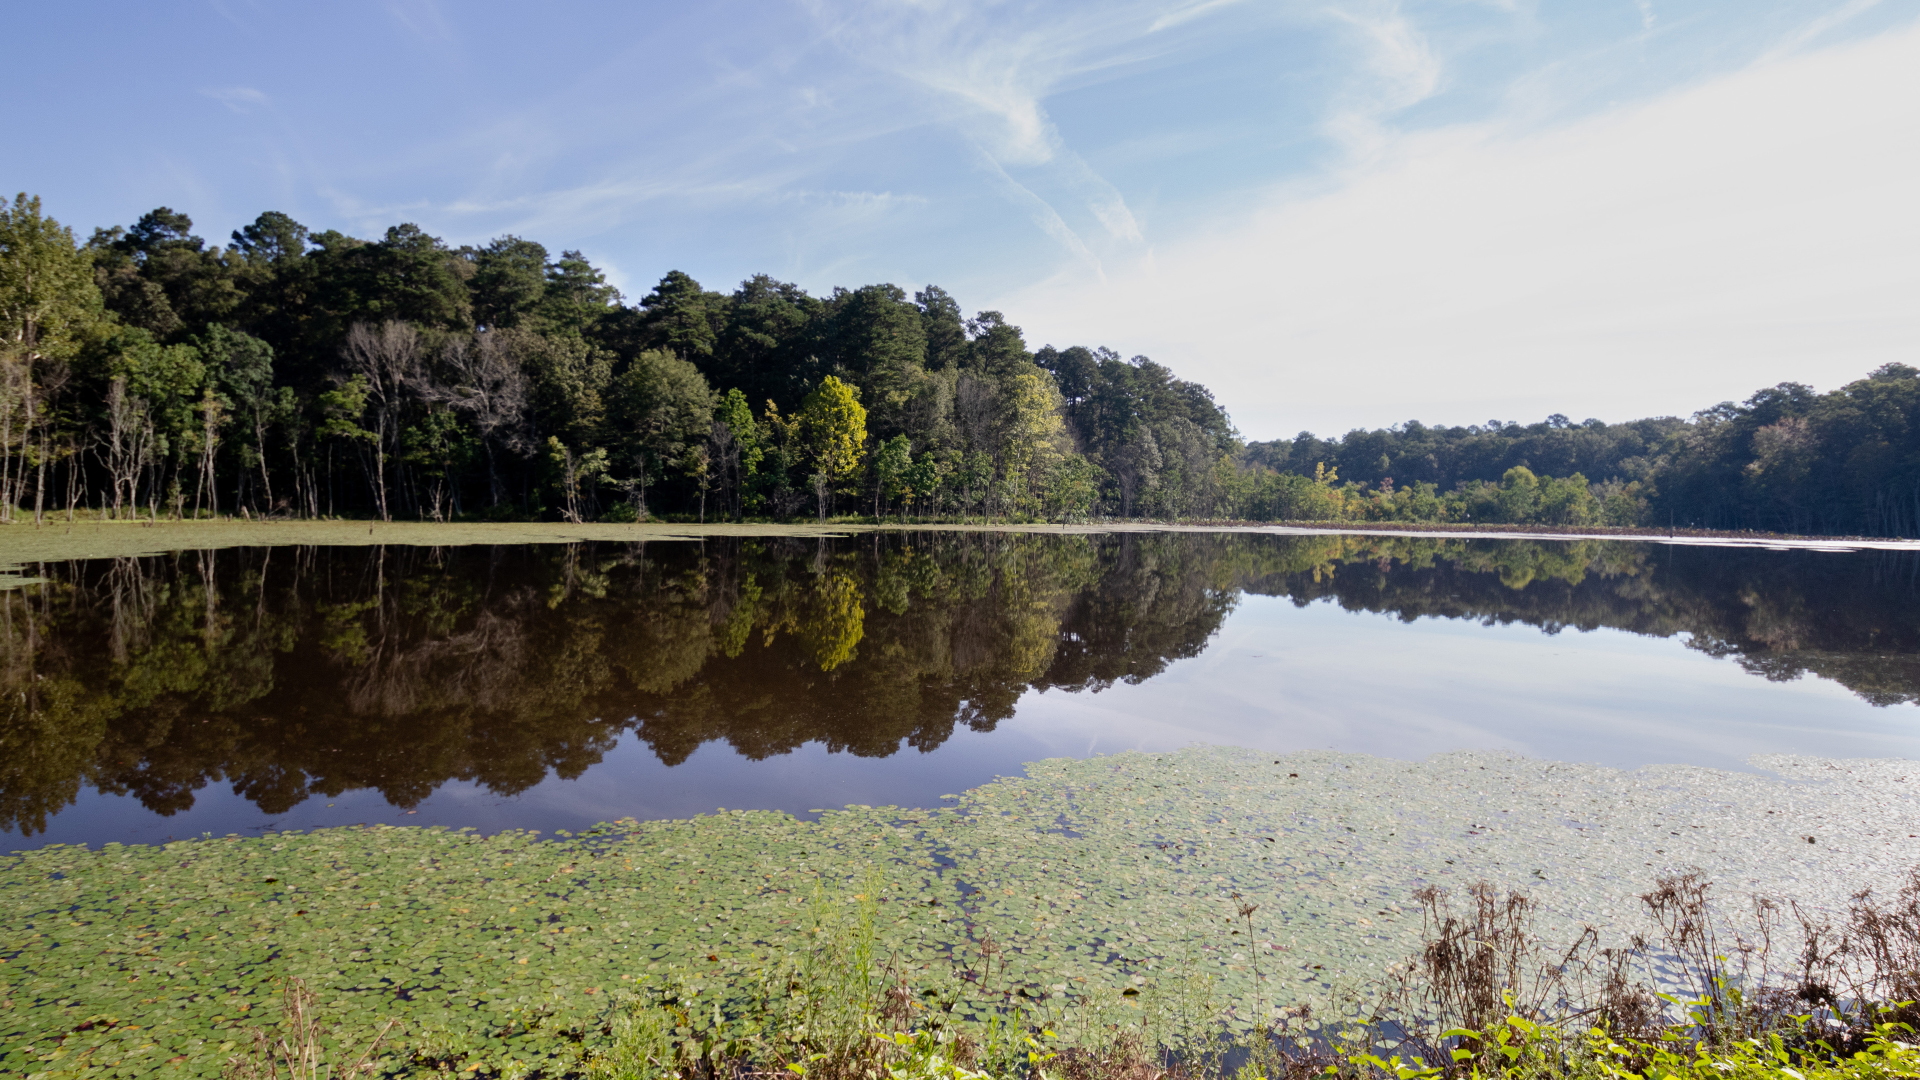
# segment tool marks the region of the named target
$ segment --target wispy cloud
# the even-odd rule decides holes
[[[1145,37],[1226,5],[1227,0],[1180,4],[1119,3],[1015,19],[1005,9],[934,0],[912,5],[814,7],[842,49],[858,61],[922,91],[927,117],[957,131],[991,163],[985,171],[1000,190],[1077,261],[1098,273],[1100,261],[1086,237],[1089,227],[1104,244],[1137,245],[1145,241],[1141,224],[1121,190],[1067,143],[1043,102],[1064,86],[1155,55]]]
[[[1088,247],[1080,235],[1070,227],[1053,206],[1015,179],[990,155],[982,153],[981,158],[984,172],[992,178],[996,187],[1014,203],[1022,207],[1037,226],[1069,253],[1098,280],[1105,281],[1105,271],[1100,259]]]
[[[455,36],[452,22],[437,0],[388,0],[385,6],[391,18],[423,41],[438,43],[452,40]]]
[[[696,129],[674,130],[651,95],[634,98],[636,64],[651,68],[659,44],[638,42],[618,58],[606,57],[477,126],[409,144],[388,171],[470,162],[462,194],[436,202],[440,213],[488,228],[600,235],[672,206],[680,213],[708,212],[726,203],[805,206],[824,223],[876,222],[918,206],[924,217],[958,216],[966,193],[927,183],[910,203],[898,176],[866,178],[877,151],[940,131],[957,166],[978,153],[988,164],[973,172],[1072,267],[1098,278],[1107,263],[1145,260],[1155,240],[1139,200],[1158,198],[1154,186],[1123,186],[1108,169],[1137,170],[1137,160],[1110,161],[1114,130],[1101,130],[1099,143],[1077,146],[1048,111],[1051,99],[1077,93],[1080,111],[1098,88],[1235,45],[1248,26],[1321,38],[1335,24],[1359,61],[1342,95],[1321,108],[1323,125],[1357,151],[1380,144],[1396,111],[1433,93],[1441,77],[1437,53],[1395,0],[1285,0],[1260,6],[1225,0],[1119,0],[1097,7],[1043,0],[798,0],[804,27],[748,49],[716,46],[708,56],[683,56],[673,71],[674,115],[701,118]],[[435,51],[462,32],[435,0],[384,0],[382,7]],[[557,182],[555,164],[575,152],[581,132],[622,132],[645,153],[614,152]],[[355,219],[412,204],[371,198],[352,210]],[[885,191],[855,202],[823,200],[822,191]],[[819,238],[823,233],[798,219],[781,235]]]
[[[1242,2],[1242,0],[1199,0],[1176,8],[1159,16],[1147,28],[1147,33],[1156,33],[1191,21],[1228,6]]]
[[[1059,144],[1058,133],[1046,115],[1041,101],[1056,84],[1086,62],[1085,51],[1108,21],[1093,14],[1047,20],[1006,19],[1001,12],[970,5],[933,0],[922,4],[814,6],[843,50],[855,60],[933,93],[934,103],[947,105],[947,122],[961,126],[999,162],[1018,166],[1041,165],[1051,160]]]
[[[1834,10],[1811,20],[1791,32],[1778,42],[1762,57],[1762,61],[1770,61],[1792,53],[1815,41],[1829,32],[1879,6],[1880,0],[1847,0]]]
[[[1386,138],[1385,119],[1432,96],[1440,88],[1443,69],[1441,60],[1396,1],[1330,9],[1329,14],[1355,31],[1362,49],[1363,67],[1369,76],[1349,88],[1344,106],[1329,118],[1328,129],[1357,156],[1364,159],[1377,152]]]
[[[799,0],[836,64],[816,55],[785,70],[768,64],[725,69],[721,83],[690,87],[681,109],[711,108],[728,90],[751,96],[758,114],[745,127],[717,125],[728,137],[707,139],[690,156],[652,153],[593,179],[522,201],[523,177],[540,158],[504,158],[490,187],[513,193],[509,201],[537,218],[514,227],[606,227],[670,202],[698,206],[723,197],[770,203],[786,185],[798,191],[829,190],[811,171],[857,160],[910,131],[944,131],[982,161],[977,174],[1064,257],[1064,263],[1098,279],[1112,260],[1134,263],[1151,257],[1151,225],[1127,190],[1095,162],[1110,146],[1077,147],[1049,113],[1048,101],[1149,72],[1158,65],[1231,45],[1249,22],[1269,30],[1288,21],[1303,35],[1318,35],[1337,24],[1357,60],[1341,94],[1322,108],[1321,124],[1360,159],[1385,142],[1395,113],[1436,93],[1443,68],[1437,52],[1395,0],[1295,0],[1260,6],[1225,0],[1120,0],[1094,9],[1076,4],[852,0]],[[485,136],[486,143],[532,148],[545,140],[530,116],[497,126]],[[503,204],[498,197],[474,197],[466,205]],[[828,204],[801,199],[825,213]]]
[[[265,106],[268,102],[267,96],[257,89],[242,86],[215,88],[204,88],[199,92],[203,96],[221,103],[234,113],[245,114]]]

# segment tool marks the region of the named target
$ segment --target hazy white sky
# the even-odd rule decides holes
[[[1259,192],[1233,213],[1096,274],[1067,270],[1048,282],[1016,289],[1002,302],[1040,336],[1079,341],[1104,336],[1179,364],[1216,390],[1246,432],[1273,435],[1304,427],[1325,433],[1413,418],[1461,423],[1568,413],[1575,419],[1685,413],[1786,379],[1831,387],[1893,360],[1920,365],[1920,30],[1909,28],[1869,40],[1771,60],[1645,100],[1544,129],[1499,119],[1390,136],[1342,174]]]
[[[33,191],[83,233],[165,204],[189,213],[211,241],[268,209],[365,236],[407,219],[459,244],[510,232],[589,253],[636,299],[672,267],[723,290],[760,271],[821,291],[879,281],[946,286],[970,309],[999,307],[1038,343],[1104,345],[1157,359],[1212,386],[1249,438],[1390,424],[1684,413],[1789,378],[1828,388],[1889,360],[1920,361],[1920,5],[1910,0],[1137,0],[1074,4],[1026,0],[717,0],[701,5],[583,1],[562,6],[362,0],[325,5],[217,0],[196,4],[82,3],[26,6],[9,18],[10,37],[37,43],[0,69],[0,186]]]

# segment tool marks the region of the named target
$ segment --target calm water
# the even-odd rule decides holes
[[[0,849],[54,842],[133,842],[366,822],[574,830],[613,817],[684,817],[721,807],[805,811],[848,803],[924,805],[1041,757],[1221,743],[1281,751],[1322,747],[1409,758],[1460,748],[1504,748],[1544,758],[1628,766],[1667,761],[1739,769],[1756,752],[1920,758],[1920,553],[1776,551],[1631,543],[1200,534],[1071,537],[923,533],[850,538],[524,547],[244,549],[41,566],[48,583],[0,593]]]

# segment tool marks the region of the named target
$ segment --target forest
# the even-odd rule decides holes
[[[1211,392],[1147,358],[1086,345],[1033,347],[999,311],[964,312],[939,286],[868,285],[820,296],[761,274],[723,294],[675,270],[632,304],[584,256],[513,236],[457,248],[408,223],[369,241],[264,212],[220,246],[196,236],[189,216],[164,207],[81,240],[26,193],[0,205],[0,520],[325,516],[428,520],[867,519],[1386,521],[1645,526],[1911,536],[1920,530],[1920,370],[1894,362],[1828,394],[1791,382],[1681,418],[1430,427],[1414,421],[1338,437],[1245,442]]]

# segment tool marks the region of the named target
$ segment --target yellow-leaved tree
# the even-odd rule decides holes
[[[850,482],[859,470],[867,437],[865,408],[860,404],[858,388],[829,375],[806,397],[798,417],[813,464],[812,480],[818,502],[819,517],[824,520],[829,511],[833,493],[851,493]]]
[[[1001,437],[1006,494],[1013,505],[1028,513],[1044,513],[1048,483],[1057,464],[1072,450],[1061,417],[1061,398],[1055,383],[1046,372],[1037,370],[1016,375],[1008,382],[1001,419]]]

